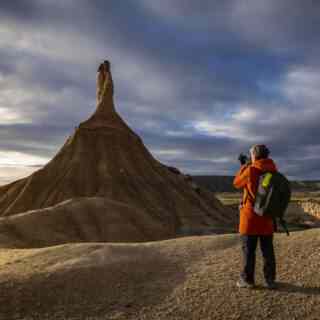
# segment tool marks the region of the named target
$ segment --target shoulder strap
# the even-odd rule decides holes
[[[286,221],[282,218],[280,218],[279,221],[281,225],[286,232],[287,236],[291,235],[289,233],[289,231],[287,227]]]

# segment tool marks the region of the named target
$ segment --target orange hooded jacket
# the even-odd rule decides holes
[[[239,233],[243,235],[272,235],[274,231],[273,221],[271,217],[257,215],[254,211],[254,201],[258,186],[259,180],[259,176],[264,172],[276,172],[277,170],[276,166],[272,159],[268,158],[266,159],[260,159],[249,165],[243,165],[237,173],[233,182],[235,188],[240,189],[244,189],[242,204],[240,211],[240,216]]]

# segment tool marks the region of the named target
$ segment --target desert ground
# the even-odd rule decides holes
[[[320,229],[313,229],[305,231],[292,232],[289,238],[283,234],[275,234],[275,246],[277,259],[279,288],[275,290],[264,289],[260,252],[257,258],[257,287],[253,289],[239,289],[234,285],[239,275],[241,260],[238,235],[219,235],[192,237],[143,243],[73,243],[37,249],[0,249],[0,304],[0,319],[147,319],[288,319],[320,319],[320,276],[319,272],[320,260]]]

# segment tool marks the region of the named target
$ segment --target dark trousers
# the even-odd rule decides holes
[[[243,256],[243,269],[241,273],[241,277],[246,281],[250,283],[254,283],[255,268],[256,256],[256,251],[258,240],[260,240],[260,248],[262,253],[263,259],[263,265],[264,277],[266,282],[271,282],[275,281],[276,275],[276,264],[273,243],[273,235],[267,236],[245,235],[241,235],[242,248]]]

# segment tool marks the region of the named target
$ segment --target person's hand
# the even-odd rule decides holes
[[[239,162],[240,160],[241,165],[244,165],[248,163],[248,159],[247,155],[246,155],[242,153],[241,153],[238,158]]]

